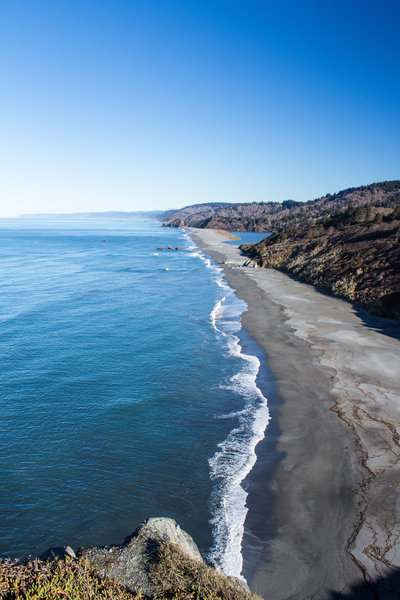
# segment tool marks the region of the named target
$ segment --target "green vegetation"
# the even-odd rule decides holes
[[[351,215],[355,223],[373,219],[377,212],[389,212],[381,209],[395,208],[400,205],[400,180],[376,183],[365,186],[344,189],[335,194],[327,194],[321,197],[304,203],[289,199],[282,202],[271,202],[226,204],[220,205],[208,204],[188,206],[183,209],[167,212],[162,218],[165,226],[179,227],[183,225],[202,228],[268,232],[282,231],[287,225],[292,224],[303,227],[312,226],[318,223],[339,211],[344,211],[353,204],[352,211],[358,211]],[[338,223],[338,227],[347,226],[347,223]],[[360,207],[366,207],[366,212]],[[332,222],[328,227],[333,227]]]
[[[0,561],[0,600],[144,600],[144,595],[139,591],[134,594],[116,581],[98,575],[93,567],[82,558],[77,560],[66,557],[49,561],[29,560],[23,565],[8,560]],[[262,600],[246,590],[242,585],[231,578],[218,574],[216,570],[199,561],[195,561],[187,557],[176,544],[164,543],[159,547],[157,559],[151,567],[151,575],[156,590],[152,600]]]
[[[340,199],[346,196],[355,192],[359,192],[363,197],[366,192],[373,193],[380,191],[389,194],[396,191],[400,190],[400,180],[392,180],[390,181],[377,182],[369,185],[356,187],[347,188],[340,191],[334,194],[327,194],[323,197],[327,200],[333,200]],[[311,204],[322,199],[320,198],[308,201],[307,204]]]
[[[0,599],[5,600],[113,600],[138,600],[142,598],[141,594],[132,595],[116,582],[109,579],[99,577],[93,568],[84,561],[67,558],[63,560],[55,560],[47,562],[36,559],[28,562],[24,565],[16,564],[10,561],[1,561],[0,566]]]
[[[282,208],[284,209],[286,208],[291,209],[298,206],[302,206],[303,203],[302,202],[289,199],[282,202]]]
[[[292,225],[287,226],[283,231],[274,233],[266,239],[268,239],[268,244],[281,242],[296,235],[299,231],[299,229]]]
[[[395,220],[400,220],[400,205],[397,205],[394,209],[391,214],[387,215],[384,219],[385,221],[390,222],[394,221]]]
[[[374,222],[378,224],[382,224],[383,222],[390,223],[396,220],[400,220],[400,205],[397,205],[393,210],[392,212],[386,215],[382,213],[377,213],[375,217]]]
[[[356,206],[350,205],[345,211],[338,211],[334,213],[327,218],[322,220],[319,224],[323,226],[325,230],[331,227],[335,229],[343,229],[349,226],[366,221],[371,220],[372,214],[371,206]]]

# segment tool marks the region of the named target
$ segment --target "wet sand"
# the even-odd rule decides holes
[[[400,441],[400,327],[391,321],[369,318],[349,303],[329,296],[276,270],[243,267],[245,260],[237,247],[226,244],[227,234],[213,230],[190,230],[194,241],[221,266],[230,285],[249,307],[243,316],[243,326],[264,351],[276,382],[277,394],[271,401],[272,422],[257,449],[257,463],[244,483],[248,492],[248,512],[243,543],[244,574],[252,590],[271,600],[298,599],[399,597],[395,582],[400,566]],[[371,596],[371,588],[379,578],[380,583]]]

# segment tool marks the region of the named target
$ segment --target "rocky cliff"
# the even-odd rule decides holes
[[[245,244],[239,247],[251,260],[251,265],[278,269],[294,275],[301,280],[319,287],[332,294],[359,304],[373,314],[400,320],[400,204],[395,207],[382,206],[377,202],[372,206],[350,206],[344,211],[339,211],[317,221],[312,226],[305,226],[299,221],[280,232],[276,232],[256,245]]]
[[[258,596],[252,595],[243,581],[224,575],[221,570],[205,563],[193,539],[172,519],[162,518],[151,518],[144,522],[121,544],[104,547],[83,548],[76,552],[68,546],[48,549],[39,559],[27,560],[25,566],[0,560],[0,598],[7,600],[43,600],[48,597],[54,600],[69,598],[75,600],[219,600],[261,600]]]

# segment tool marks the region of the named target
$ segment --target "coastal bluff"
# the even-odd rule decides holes
[[[90,598],[113,600],[195,600],[262,600],[257,596],[252,594],[244,581],[224,574],[220,568],[206,563],[193,539],[172,519],[159,517],[146,519],[122,543],[101,547],[80,548],[76,552],[69,546],[49,548],[37,559],[26,559],[24,566],[7,560],[0,562],[0,597],[9,600],[28,598],[32,600],[67,598],[75,600],[86,600]]]
[[[386,208],[384,213],[371,206],[356,208],[351,206],[345,210],[320,220],[312,226],[292,226],[281,232],[275,232],[269,237],[255,244],[242,244],[239,249],[251,259],[246,265],[280,270],[294,276],[303,281],[356,304],[376,316],[400,320],[400,207]]]

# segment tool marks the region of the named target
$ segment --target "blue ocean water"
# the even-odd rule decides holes
[[[239,575],[242,567],[241,552],[246,495],[240,484],[255,462],[255,445],[263,436],[269,417],[266,399],[256,384],[260,359],[244,354],[240,342],[240,316],[245,307],[224,281],[220,269],[198,251],[184,230],[163,228],[155,221],[106,219],[0,220],[0,487],[1,555],[16,557],[40,553],[50,546],[68,544],[74,547],[121,542],[143,519],[153,515],[174,517],[195,539],[200,548],[232,574]],[[156,249],[160,247],[180,247],[177,251]]]
[[[248,243],[256,243],[270,236],[270,233],[260,232],[235,231],[230,231],[230,233],[238,237],[240,239],[224,242],[226,243],[237,246],[241,244]]]

